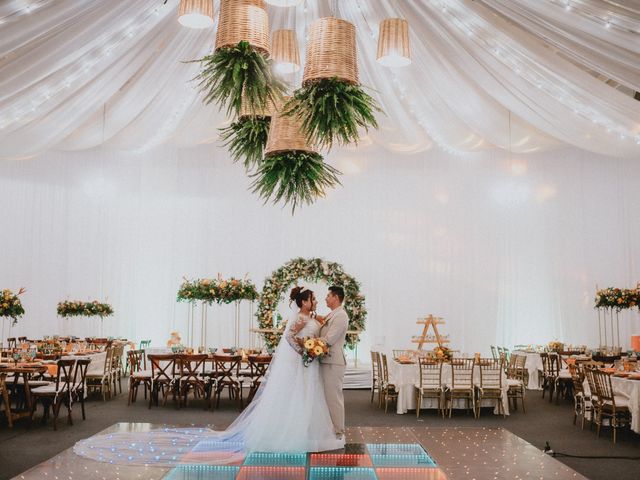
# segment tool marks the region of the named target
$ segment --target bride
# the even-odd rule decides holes
[[[336,438],[324,394],[324,388],[317,360],[306,367],[302,362],[300,340],[306,337],[317,337],[321,326],[312,313],[316,309],[317,302],[312,291],[303,287],[296,287],[291,291],[290,298],[293,311],[266,375],[251,403],[225,431],[218,431],[200,428],[184,429],[167,428],[143,432],[124,432],[93,436],[77,443],[74,447],[75,454],[105,462],[129,464],[150,464],[166,466],[193,463],[204,464],[235,462],[233,454],[252,452],[281,452],[291,453],[314,452],[338,449],[344,447],[344,438]]]

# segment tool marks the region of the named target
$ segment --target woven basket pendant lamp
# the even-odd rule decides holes
[[[188,28],[201,29],[212,27],[214,23],[213,17],[214,11],[213,4],[213,0],[180,0],[179,15],[178,20],[180,24]]]
[[[339,176],[340,172],[326,163],[315,147],[308,142],[306,135],[302,132],[299,118],[285,114],[280,107],[272,117],[264,158],[257,170],[252,176],[254,180],[251,186],[254,193],[258,194],[266,202],[272,200],[275,204],[281,201],[285,204],[291,205],[293,214],[297,207],[303,204],[311,204],[326,194],[326,190],[340,184]],[[282,103],[286,103],[290,99],[284,98]]]
[[[377,53],[377,61],[382,65],[386,67],[403,67],[411,64],[411,60],[409,38],[409,25],[407,19],[397,18],[389,18],[384,20],[380,23]]]
[[[325,17],[317,20],[310,26],[306,54],[305,67],[303,77],[303,85],[318,79],[335,77],[340,80],[353,84],[358,84],[358,70],[355,26],[351,23],[344,20],[332,17]]]
[[[271,58],[275,63],[275,67],[278,72],[282,74],[288,74],[297,72],[300,68],[300,58],[298,45],[295,30],[281,29],[273,32],[272,37],[272,47]]]
[[[269,36],[269,21],[264,0],[221,0],[220,4],[219,21],[215,45],[216,50],[226,47],[232,47],[243,41],[247,41],[254,49],[268,55],[270,51]]]
[[[285,105],[286,114],[295,116],[300,119],[301,127],[308,140],[320,148],[329,149],[336,143],[343,145],[358,142],[361,129],[367,130],[371,127],[378,128],[374,112],[381,111],[376,101],[360,87],[359,80],[356,39],[356,27],[350,22],[334,17],[325,17],[317,20],[311,24],[307,43],[305,65],[302,81],[302,87],[295,92],[292,100]]]
[[[317,150],[310,146],[306,138],[300,129],[300,123],[297,117],[282,115],[281,104],[273,115],[271,121],[271,125],[267,142],[265,149],[265,157],[279,152],[290,151],[301,151],[317,153]],[[285,96],[283,103],[287,102],[289,98]]]

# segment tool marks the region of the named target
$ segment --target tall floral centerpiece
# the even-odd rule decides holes
[[[595,300],[595,304],[594,308],[598,309],[600,351],[616,354],[620,353],[621,347],[619,328],[619,313],[624,310],[640,307],[640,283],[635,288],[631,289],[612,287],[597,290]],[[609,329],[607,326],[607,318],[609,321]],[[615,317],[615,326],[614,323],[614,315]]]
[[[189,280],[185,278],[178,291],[177,296],[177,302],[190,302],[192,306],[189,321],[189,343],[193,345],[193,307],[198,300],[202,303],[201,324],[201,347],[206,347],[207,331],[207,307],[215,303],[219,305],[234,303],[235,307],[235,346],[239,345],[240,323],[240,301],[247,300],[252,302],[258,298],[258,292],[254,283],[249,278],[240,279],[233,277],[225,279],[219,273],[217,279],[208,278]]]
[[[100,336],[103,337],[103,321],[105,317],[113,315],[114,311],[111,305],[106,303],[102,303],[96,300],[87,302],[77,300],[71,301],[67,300],[58,303],[57,308],[58,315],[64,318],[68,318],[76,316],[89,317],[100,317]]]
[[[0,346],[4,345],[5,334],[4,333],[4,319],[12,319],[11,325],[16,325],[18,319],[24,315],[25,311],[20,299],[19,295],[23,294],[26,290],[21,288],[17,293],[13,293],[11,290],[7,289],[2,290],[2,294],[0,298],[0,317],[3,319],[2,324],[2,337]]]

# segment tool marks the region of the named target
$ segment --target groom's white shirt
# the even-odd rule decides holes
[[[320,331],[320,337],[324,339],[329,346],[329,355],[322,357],[319,361],[324,364],[329,364],[346,365],[346,359],[344,353],[344,348],[346,333],[348,329],[349,318],[342,305],[332,311],[328,314]]]

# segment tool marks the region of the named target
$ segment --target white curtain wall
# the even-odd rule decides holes
[[[333,153],[328,159],[345,173],[342,187],[292,216],[289,210],[263,204],[247,190],[249,182],[240,166],[232,164],[223,149],[210,145],[189,149],[157,149],[138,154],[99,149],[80,152],[50,152],[29,160],[0,160],[0,204],[2,208],[0,288],[28,288],[22,297],[27,313],[11,333],[33,337],[63,332],[85,335],[98,333],[97,320],[73,319],[66,325],[55,314],[58,300],[104,298],[115,307],[115,316],[105,320],[105,334],[125,336],[137,340],[150,337],[155,345],[164,344],[172,328],[186,332],[187,305],[175,303],[175,294],[183,277],[249,275],[260,288],[266,275],[294,256],[319,257],[339,262],[362,283],[369,313],[362,349],[384,342],[386,348],[408,348],[410,337],[420,331],[415,318],[430,313],[444,317],[453,347],[463,352],[487,352],[490,344],[542,343],[557,339],[572,343],[598,344],[597,315],[592,307],[595,286],[634,286],[640,278],[640,219],[640,164],[632,159],[607,158],[573,149],[517,156],[499,151],[453,156],[438,150],[407,156],[394,156],[374,146]],[[214,307],[209,310],[209,344],[232,344],[233,307]],[[640,329],[638,312],[621,314],[623,346],[629,345],[629,334]],[[247,305],[242,310],[243,328],[248,328],[249,313]]]

